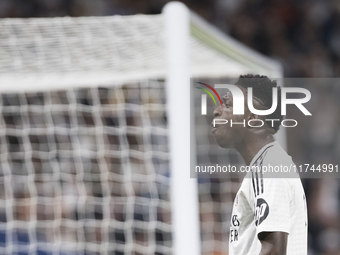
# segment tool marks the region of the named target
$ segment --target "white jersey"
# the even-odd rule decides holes
[[[296,173],[296,178],[266,178],[265,173],[256,171],[247,173],[237,194],[234,202],[230,225],[229,250],[229,255],[256,255],[260,253],[261,249],[261,243],[258,238],[258,234],[262,232],[288,232],[287,255],[307,255],[307,211],[305,195],[299,176]],[[260,170],[264,166],[289,166],[293,164],[291,157],[287,154],[277,142],[273,142],[266,145],[260,150],[251,162],[250,166],[259,166]]]

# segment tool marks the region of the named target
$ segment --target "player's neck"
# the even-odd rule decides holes
[[[250,164],[253,159],[262,148],[266,145],[270,143],[275,141],[273,135],[267,133],[263,133],[261,134],[253,135],[245,138],[242,143],[239,144],[235,149],[240,153],[244,160],[246,164],[247,165],[251,165]]]

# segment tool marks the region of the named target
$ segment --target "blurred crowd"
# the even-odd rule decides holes
[[[182,0],[187,6],[208,21],[246,45],[264,54],[280,61],[284,67],[285,77],[338,77],[340,73],[340,2],[336,0]],[[299,163],[339,163],[337,156],[340,152],[339,113],[340,105],[339,101],[340,89],[331,86],[326,88],[314,88],[312,95],[317,97],[314,101],[314,110],[313,121],[303,123],[288,134],[288,143],[290,152]],[[167,0],[30,0],[0,0],[0,18],[11,17],[44,17],[67,16],[130,15],[135,13],[154,14],[160,13]],[[338,180],[323,180],[306,180],[304,184],[308,198],[310,223],[310,238],[311,254],[323,254],[332,255],[339,254],[340,248],[339,215],[340,207],[339,203],[340,191]],[[327,109],[320,110],[317,105],[323,104]],[[323,126],[319,123],[328,123]]]
[[[250,0],[236,1],[218,1],[220,6],[216,10],[221,10],[221,6],[226,5],[223,11],[219,11],[218,15],[222,18],[224,17],[223,23],[226,24],[225,30],[240,41],[262,53],[270,56],[280,61],[284,65],[285,77],[334,77],[339,76],[340,72],[339,67],[339,53],[338,45],[339,41],[340,23],[339,15],[340,11],[339,1],[300,0],[296,1],[290,0],[284,1],[270,0],[254,1]]]

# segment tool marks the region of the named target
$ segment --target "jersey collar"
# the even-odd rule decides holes
[[[275,141],[267,144],[263,147],[261,149],[254,157],[251,162],[249,166],[252,166],[260,155],[267,149],[270,147],[271,147],[277,144],[279,142]]]

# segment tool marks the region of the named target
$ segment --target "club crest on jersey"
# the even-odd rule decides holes
[[[257,202],[255,212],[255,225],[257,226],[261,224],[267,217],[269,213],[269,207],[267,203],[264,199],[260,198],[256,200],[258,201]]]

